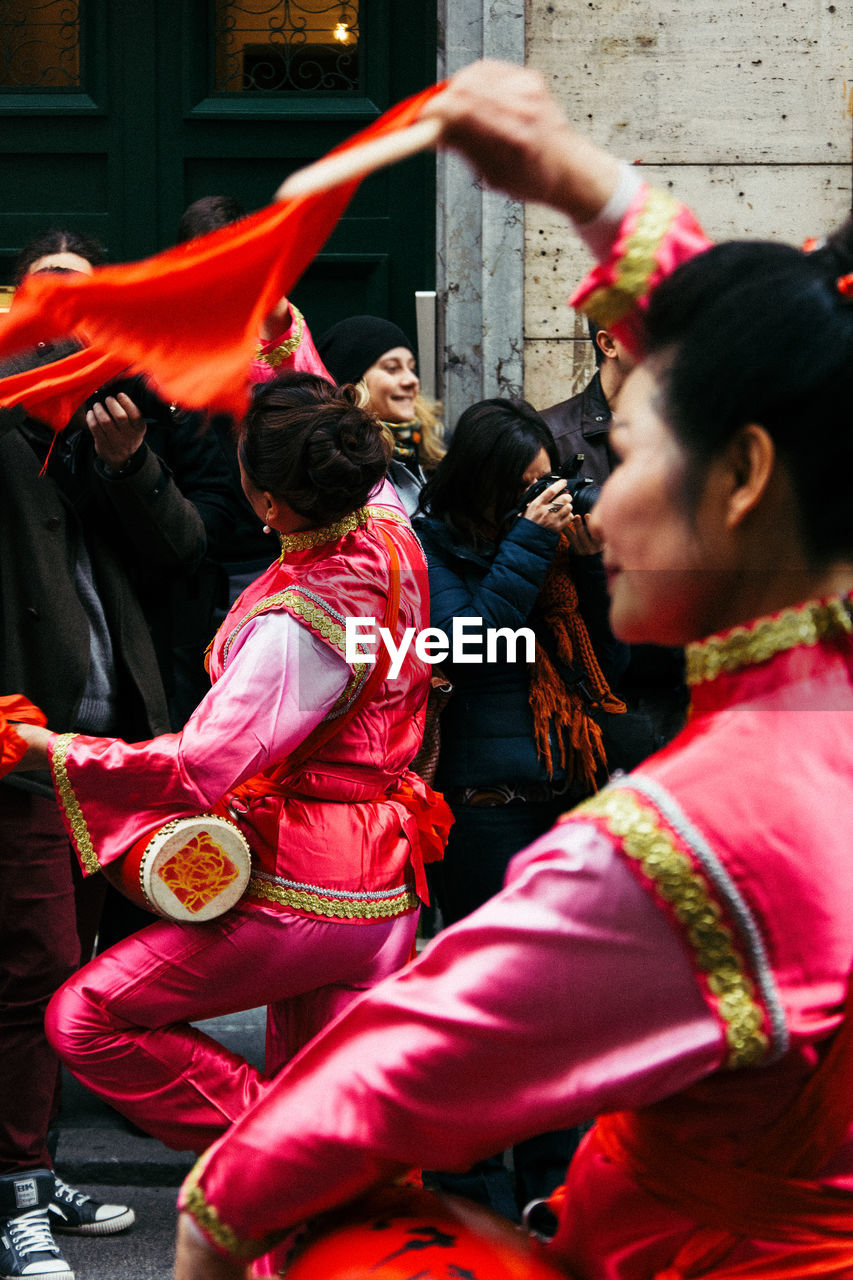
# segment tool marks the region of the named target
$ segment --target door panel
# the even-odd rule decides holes
[[[331,90],[225,89],[222,54],[217,63],[216,26],[226,8],[215,0],[64,0],[65,10],[76,10],[80,45],[77,84],[51,88],[13,83],[0,51],[0,147],[6,178],[0,209],[0,283],[8,281],[11,261],[27,238],[49,225],[65,224],[103,239],[115,261],[138,259],[173,243],[182,209],[203,194],[230,194],[251,210],[268,203],[283,178],[375,119],[389,105],[435,79],[435,0],[362,0],[355,6],[335,0],[302,0],[301,7],[317,9],[315,24],[357,15],[359,68],[356,88]],[[434,287],[434,158],[418,157],[364,182],[325,250],[293,293],[315,333],[343,315],[365,310],[385,314],[414,331],[414,290]],[[291,11],[301,6],[273,0],[240,0],[228,13],[248,8]],[[280,39],[276,34],[244,40],[254,51],[244,65],[257,70],[260,44]]]

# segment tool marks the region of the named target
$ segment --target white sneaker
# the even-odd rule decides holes
[[[124,1230],[135,1222],[134,1210],[126,1206],[100,1202],[64,1182],[59,1176],[55,1174],[55,1189],[48,1207],[50,1223],[54,1231],[65,1234],[110,1235]]]

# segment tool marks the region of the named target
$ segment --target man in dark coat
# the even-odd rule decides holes
[[[567,462],[580,452],[585,456],[581,474],[589,477],[599,485],[603,484],[613,467],[613,457],[609,445],[609,433],[613,410],[621,387],[635,363],[627,349],[608,331],[589,321],[589,330],[595,353],[596,371],[589,383],[580,393],[541,412],[549,426],[556,441],[561,463]]]
[[[152,633],[158,596],[162,601],[198,567],[207,546],[206,526],[228,525],[228,483],[224,464],[196,449],[198,423],[172,411],[139,383],[127,384],[78,411],[59,435],[18,408],[0,411],[0,692],[22,694],[43,710],[53,730],[115,734],[133,742],[170,730],[166,693]],[[121,1205],[102,1205],[67,1186],[53,1171],[52,1129],[58,1108],[59,1064],[43,1033],[43,1016],[48,999],[81,962],[81,936],[91,950],[93,928],[77,912],[86,909],[75,862],[48,774],[11,775],[0,784],[0,1117],[0,1274],[32,1278],[69,1275],[52,1230],[107,1235],[131,1225],[134,1211]],[[0,377],[62,357],[74,344],[44,345],[0,367]],[[192,497],[181,490],[174,474],[181,465],[196,478]],[[159,433],[159,446],[173,454],[169,466],[147,442]]]

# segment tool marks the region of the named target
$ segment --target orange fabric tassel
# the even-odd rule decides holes
[[[75,336],[88,348],[64,368],[74,374],[73,392],[78,404],[107,379],[124,370],[148,375],[160,395],[185,407],[214,409],[241,418],[248,402],[248,373],[262,320],[278,299],[288,293],[329,237],[359,183],[357,179],[331,190],[276,203],[238,222],[137,263],[99,268],[90,276],[35,275],[27,278],[16,294],[13,307],[0,326],[0,355],[48,340]],[[39,418],[59,430],[67,424],[70,388],[48,395],[43,367],[0,382],[0,405],[36,404]],[[344,151],[364,140],[400,130],[416,120],[426,102],[444,87],[438,84],[397,105],[335,151]]]
[[[551,777],[554,771],[551,744],[551,727],[558,728],[561,767],[565,769],[570,781],[581,779],[590,792],[594,791],[600,770],[606,766],[606,756],[601,729],[590,713],[583,698],[577,690],[567,686],[542,646],[537,643],[536,656],[529,692],[529,700],[533,714],[537,751]],[[562,536],[537,602],[537,612],[555,641],[558,657],[582,676],[590,693],[606,713],[625,713],[626,705],[612,694],[593,650],[587,629],[579,612],[577,591],[571,576],[568,540]]]

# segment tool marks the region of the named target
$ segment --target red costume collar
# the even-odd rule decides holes
[[[285,563],[292,554],[313,549],[317,547],[340,541],[349,534],[367,527],[371,518],[391,521],[408,527],[409,522],[403,513],[391,507],[372,504],[358,509],[330,525],[289,534],[279,533],[281,548],[279,563]]]
[[[307,550],[341,540],[346,535],[367,524],[369,512],[367,508],[361,508],[330,525],[288,534],[280,533],[281,551],[279,562],[284,562],[290,553]]]

